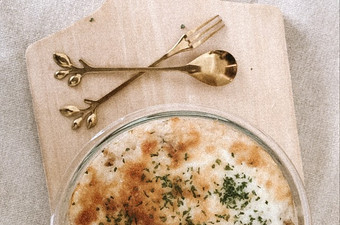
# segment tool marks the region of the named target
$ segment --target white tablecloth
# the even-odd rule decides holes
[[[79,1],[75,0],[0,0],[0,73],[1,80],[0,97],[1,101],[0,130],[0,224],[36,225],[49,223],[50,215],[47,192],[39,145],[38,137],[34,118],[25,62],[25,51],[28,45],[67,26],[98,8],[104,0]],[[305,176],[305,184],[310,203],[314,224],[327,225],[338,224],[339,220],[339,2],[334,0],[326,1],[280,0],[259,0],[258,3],[270,4],[278,7],[284,13],[286,34],[298,128]]]

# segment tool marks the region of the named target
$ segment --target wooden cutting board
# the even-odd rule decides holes
[[[168,103],[183,103],[211,107],[231,113],[249,122],[273,138],[286,152],[295,165],[299,173],[303,175],[292,93],[291,81],[286,46],[283,17],[278,9],[267,5],[233,3],[219,0],[159,0],[155,1],[145,0],[134,1],[118,0],[108,0],[98,11],[67,28],[29,46],[26,53],[28,73],[32,96],[35,116],[39,134],[41,150],[48,187],[51,208],[55,208],[55,196],[65,171],[75,156],[94,135],[109,124],[131,112],[150,106]],[[177,40],[186,31],[195,27],[216,14],[221,16],[227,26],[198,49],[176,56],[161,65],[182,65],[208,50],[221,49],[226,50],[234,55],[239,65],[237,77],[230,85],[221,87],[208,86],[180,72],[165,72],[145,74],[116,95],[98,109],[98,125],[88,131],[84,126],[76,131],[70,129],[71,120],[62,116],[57,110],[65,105],[75,105],[86,108],[83,98],[88,98],[96,100],[127,79],[131,73],[121,73],[117,75],[90,75],[85,77],[80,86],[74,88],[68,87],[65,80],[61,81],[55,79],[53,75],[59,68],[52,59],[53,52],[64,52],[75,62],[81,58],[95,66],[147,66],[165,53]],[[180,29],[183,23],[186,28]]]

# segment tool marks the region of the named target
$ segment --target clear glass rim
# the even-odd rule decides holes
[[[183,104],[164,104],[145,108],[129,114],[115,121],[92,137],[90,141],[86,144],[74,159],[69,167],[66,171],[63,177],[61,186],[56,196],[57,201],[55,209],[51,209],[52,213],[50,225],[59,225],[61,219],[59,215],[64,205],[68,203],[70,195],[69,190],[74,188],[75,183],[80,173],[98,151],[102,145],[113,138],[126,130],[151,120],[162,118],[177,116],[181,116],[200,117],[204,118],[215,119],[228,124],[245,133],[262,146],[273,158],[283,172],[289,184],[292,191],[298,214],[298,225],[312,225],[311,216],[307,197],[302,180],[299,174],[290,159],[279,145],[270,137],[244,120],[229,113],[215,109],[206,107]]]

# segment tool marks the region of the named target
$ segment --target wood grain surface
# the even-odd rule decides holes
[[[51,209],[55,208],[55,197],[64,173],[76,155],[89,140],[98,132],[114,121],[134,111],[159,104],[182,103],[210,107],[230,113],[244,119],[270,136],[284,149],[296,167],[301,176],[303,176],[298,136],[297,131],[285,37],[283,17],[278,9],[265,5],[234,3],[217,0],[161,0],[155,1],[143,0],[137,1],[109,0],[93,14],[77,22],[68,28],[43,39],[31,45],[26,52],[28,74],[31,90],[42,155],[49,193]],[[80,107],[87,107],[82,99],[87,98],[96,100],[130,77],[130,73],[91,75],[85,76],[80,86],[73,88],[68,87],[66,81],[56,80],[52,75],[60,68],[53,62],[52,55],[56,52],[65,52],[74,62],[81,57],[92,65],[101,66],[147,66],[165,53],[184,32],[195,27],[217,13],[221,16],[227,26],[198,49],[173,57],[161,65],[183,65],[208,50],[221,49],[228,51],[234,55],[239,65],[237,77],[230,85],[221,87],[208,86],[180,72],[154,72],[145,74],[116,95],[98,109],[98,125],[88,131],[84,126],[76,131],[70,129],[71,120],[62,116],[57,110],[65,105],[76,105]],[[185,25],[186,29],[181,29],[181,24]]]

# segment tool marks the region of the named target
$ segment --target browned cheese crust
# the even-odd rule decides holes
[[[219,122],[205,119],[183,118],[175,118],[166,120],[156,121],[135,128],[117,138],[104,149],[90,165],[74,190],[70,204],[69,213],[70,225],[138,224],[143,225],[180,224],[184,225],[231,224],[274,224],[291,225],[295,224],[294,206],[289,186],[282,173],[269,154],[245,135]]]

